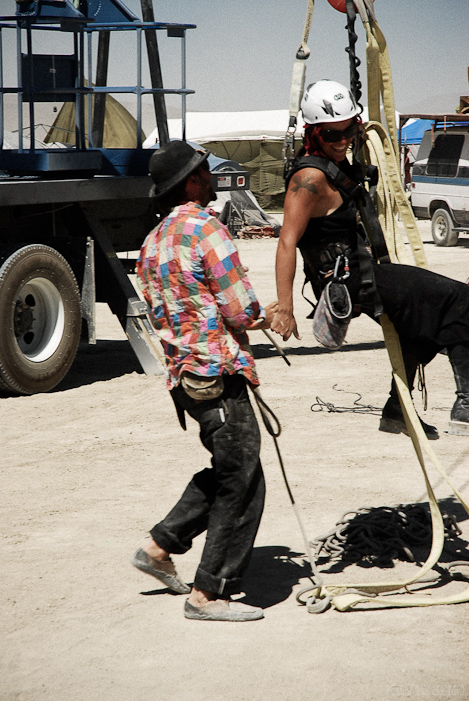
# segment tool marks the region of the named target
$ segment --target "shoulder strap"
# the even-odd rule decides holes
[[[286,182],[287,186],[293,174],[304,168],[315,168],[323,172],[331,183],[332,182],[346,199],[353,199],[358,207],[366,233],[373,248],[377,260],[382,263],[389,263],[390,259],[380,222],[374,205],[369,193],[362,182],[351,177],[330,160],[320,156],[308,156],[302,155],[292,163],[291,169],[286,176]],[[354,175],[358,175],[359,164],[355,159],[352,165],[348,164]]]
[[[350,178],[329,159],[319,156],[311,156],[309,155],[300,157],[293,162],[291,169],[286,176],[286,181],[287,187],[289,181],[293,174],[304,168],[315,168],[323,172],[326,176],[339,190],[343,194],[348,198],[357,199],[365,189],[362,183]]]

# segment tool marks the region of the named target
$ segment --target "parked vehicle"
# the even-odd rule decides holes
[[[431,229],[434,242],[439,246],[453,246],[457,244],[460,232],[469,232],[469,126],[458,125],[446,128],[440,122],[438,127],[425,132],[413,166],[410,187],[411,204],[416,217],[423,219],[431,219]]]
[[[183,124],[185,120],[185,96],[193,92],[185,87],[185,33],[195,25],[154,22],[151,0],[142,0],[143,22],[119,0],[21,0],[14,16],[0,16],[0,390],[24,395],[51,390],[64,378],[74,359],[80,340],[95,344],[95,302],[106,302],[119,320],[146,374],[162,374],[161,350],[148,316],[148,308],[131,284],[128,273],[133,272],[135,260],[119,258],[118,252],[138,250],[155,221],[149,203],[148,163],[153,150],[142,148],[141,115],[142,94],[153,95],[160,145],[169,141],[165,102],[166,93],[181,95]],[[104,147],[106,106],[113,102],[110,93],[136,95],[137,109],[133,147]],[[107,86],[110,37],[119,31],[133,38],[136,86]],[[54,138],[52,143],[37,143],[35,111],[39,102],[62,103],[73,111],[70,123],[71,142]],[[181,58],[181,88],[163,88],[156,34],[181,43],[171,55]],[[236,171],[236,164],[209,157],[215,189],[228,191],[249,188],[248,173]],[[5,139],[4,104],[6,96],[16,99],[18,126],[15,132],[16,148]],[[146,37],[151,88],[142,83],[142,40]],[[15,85],[5,85],[5,64],[16,59]],[[35,53],[37,33],[46,31],[48,53]],[[65,55],[63,47],[67,40],[71,50]],[[16,40],[16,52],[10,49]],[[121,120],[117,132],[123,132]]]

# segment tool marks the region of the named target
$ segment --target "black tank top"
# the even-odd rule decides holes
[[[334,268],[335,260],[340,253],[344,253],[352,264],[358,263],[357,242],[358,213],[354,201],[350,199],[345,201],[330,215],[310,219],[303,235],[297,244],[307,267],[310,273],[310,277],[316,278],[320,277],[320,273],[326,273]]]

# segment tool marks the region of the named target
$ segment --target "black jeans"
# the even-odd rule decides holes
[[[226,597],[241,590],[241,577],[248,564],[264,506],[265,486],[263,473],[259,457],[260,449],[260,430],[248,396],[245,377],[241,375],[224,376],[224,392],[219,398],[198,403],[188,396],[180,385],[172,391],[173,398],[200,426],[200,437],[203,444],[212,455],[212,466],[195,474],[178,502],[165,518],[151,530],[151,535],[158,545],[171,553],[180,554],[190,549],[193,538],[206,530],[206,539],[202,557],[193,582],[197,588]]]

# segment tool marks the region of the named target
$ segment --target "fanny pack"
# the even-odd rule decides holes
[[[349,323],[352,315],[352,305],[350,295],[346,286],[340,282],[332,281],[326,285],[322,292],[314,313],[313,322],[312,326],[314,335],[319,343],[330,350],[336,350],[340,348],[344,342]]]
[[[209,377],[196,375],[192,373],[184,372],[181,375],[181,384],[186,394],[195,400],[200,401],[212,400],[218,397],[223,393],[224,387],[223,376]]]

